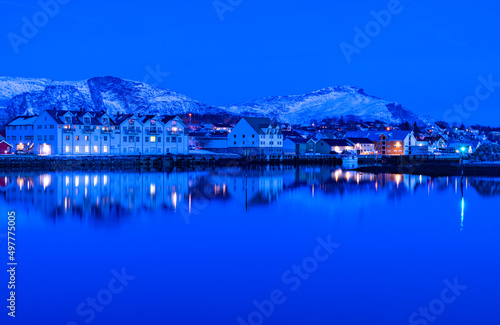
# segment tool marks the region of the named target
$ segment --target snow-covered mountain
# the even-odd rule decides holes
[[[129,113],[170,115],[190,113],[204,115],[220,115],[261,116],[276,117],[279,121],[295,124],[326,118],[354,116],[364,120],[378,120],[390,123],[398,123],[404,121],[415,122],[424,122],[428,120],[418,116],[397,103],[393,103],[365,94],[363,90],[355,87],[333,87],[302,95],[282,96],[265,98],[225,107],[215,107],[201,103],[178,93],[149,84],[112,77],[98,77],[76,82],[21,78],[0,77],[0,125],[16,116],[24,114],[38,114],[47,108],[70,109],[104,110],[112,114],[119,113]]]
[[[366,94],[364,90],[356,87],[342,86],[336,86],[301,95],[275,96],[242,103],[225,108],[234,114],[245,115],[250,115],[274,117],[278,120],[295,124],[307,123],[313,120],[321,121],[326,118],[339,117],[337,118],[350,116],[369,121],[378,120],[389,123],[400,123],[405,121],[423,123],[429,122],[430,118],[418,116],[398,103],[391,102],[372,96]]]
[[[21,114],[37,114],[46,109],[51,108],[76,110],[82,108],[90,110],[103,110],[112,114],[119,113],[132,113],[168,115],[194,113],[205,114],[209,113],[214,114],[226,113],[224,110],[198,102],[178,93],[149,84],[112,77],[98,77],[76,82],[62,82],[45,79],[33,79],[0,77],[0,123]]]

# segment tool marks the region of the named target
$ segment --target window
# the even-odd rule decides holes
[[[125,136],[123,136],[123,142],[127,142],[127,137]]]
[[[42,125],[37,125],[37,129],[42,129]],[[15,130],[15,127],[14,128]]]
[[[47,135],[44,135],[44,141],[47,141]]]
[[[89,146],[85,146],[85,152],[88,153],[89,153]]]
[[[236,134],[234,134],[234,138],[236,138]]]
[[[245,135],[243,133],[242,137],[245,138]]]
[[[129,119],[129,125],[134,125],[134,119]]]
[[[129,142],[134,142],[134,137],[133,136],[129,136]]]
[[[103,119],[103,124],[107,124],[108,123],[108,119],[106,118]]]
[[[161,137],[158,137],[157,139],[160,144],[161,142]]]
[[[75,152],[78,153],[80,152],[79,147],[80,146],[75,146]]]
[[[23,137],[21,135],[20,138],[21,142],[23,139]]]
[[[93,147],[93,152],[96,153],[98,153],[98,147],[96,146]]]
[[[50,125],[50,129],[54,129],[56,127],[54,125]]]
[[[42,136],[40,135],[38,135],[37,138],[38,141],[41,141],[42,140]],[[13,136],[13,140],[15,140],[15,136]]]
[[[182,141],[182,137],[178,137],[178,142],[181,143]]]
[[[75,140],[79,140],[79,136],[75,136]]]
[[[70,147],[68,146],[65,147],[65,152],[68,153],[70,152]]]
[[[85,141],[89,141],[89,136],[85,136]]]
[[[145,142],[149,142],[149,137],[145,137]]]
[[[86,124],[90,124],[90,118],[89,117],[85,117],[84,119],[84,123]]]
[[[151,136],[150,140],[152,140],[149,142],[154,142],[152,143],[156,142],[156,137],[155,136]]]
[[[170,137],[166,137],[166,142],[169,143],[170,141]]]
[[[107,146],[103,146],[103,152],[106,153],[108,152],[108,150]]]
[[[98,141],[98,136],[94,136],[94,141]]]
[[[255,136],[256,135],[252,134],[252,138],[255,138]]]
[[[47,129],[47,125],[43,126],[46,128],[44,129]]]
[[[140,137],[136,137],[136,142],[140,142]]]
[[[245,145],[245,141],[243,141],[242,144]]]
[[[107,141],[108,139],[107,135],[106,137],[105,135],[103,138],[104,141]]]
[[[70,136],[66,136],[66,140],[70,141],[68,140],[70,140]]]
[[[234,145],[236,145],[236,141],[234,141]]]
[[[54,135],[50,135],[49,140],[54,140]]]

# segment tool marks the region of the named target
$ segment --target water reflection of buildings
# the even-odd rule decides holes
[[[14,207],[21,206],[35,209],[52,218],[70,216],[85,219],[111,219],[144,211],[158,210],[175,212],[181,209],[190,213],[192,205],[213,200],[237,200],[248,208],[254,205],[268,204],[278,199],[284,191],[291,191],[298,188],[309,188],[313,197],[320,191],[330,195],[342,194],[349,192],[379,192],[389,198],[407,195],[419,189],[429,192],[444,190],[454,185],[456,193],[460,190],[460,178],[447,177],[439,178],[423,176],[387,174],[374,174],[346,171],[329,167],[271,167],[267,166],[248,169],[235,168],[215,169],[200,171],[164,173],[121,173],[99,172],[30,174],[26,173],[20,175],[12,173],[0,175],[0,194],[7,203]],[[471,178],[464,181],[466,189],[470,184],[482,195],[500,195],[500,179]]]

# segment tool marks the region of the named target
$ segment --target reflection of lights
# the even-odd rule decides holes
[[[24,186],[24,178],[20,177],[19,178],[18,176],[17,183],[19,187],[19,188],[21,192]]]
[[[174,193],[172,193],[172,204],[174,208],[174,212],[176,210],[177,204],[177,195],[174,191]]]
[[[78,187],[79,185],[79,176],[75,176],[75,187]]]
[[[378,183],[376,180],[375,184],[375,188],[377,192],[378,190]]]
[[[189,213],[191,213],[191,191],[189,194]]]
[[[67,187],[69,184],[69,176],[66,176],[65,179],[65,183]]]
[[[49,175],[45,175],[41,177],[43,178],[42,179],[44,190],[49,186],[50,186],[51,182],[51,176]]]
[[[104,175],[103,178],[103,185],[106,186],[107,184],[107,175]]]
[[[84,178],[85,180],[85,186],[87,187],[89,183],[89,176],[87,175],[86,174]]]
[[[398,174],[394,177],[396,178],[397,188],[399,188],[399,184],[401,180],[401,175]]]
[[[150,193],[152,196],[155,195],[156,191],[156,187],[155,184],[151,183],[153,184],[150,184]]]
[[[97,186],[98,181],[98,177],[96,174],[94,177],[94,182],[93,183],[94,187]]]
[[[350,180],[350,176],[351,176],[350,172],[346,172],[346,180],[349,181]]]
[[[49,145],[45,144],[43,144],[42,147],[42,154],[46,155],[50,155],[51,150]]]
[[[461,231],[463,230],[464,214],[464,207],[465,201],[464,203],[464,199],[462,196],[461,205]]]

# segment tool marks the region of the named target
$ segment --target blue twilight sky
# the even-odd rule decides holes
[[[0,25],[0,76],[49,78],[57,80],[80,80],[96,76],[110,75],[139,81],[148,80],[148,72],[159,67],[160,77],[156,78],[160,85],[211,105],[224,105],[271,95],[299,94],[334,85],[354,85],[364,88],[367,93],[389,100],[400,102],[418,114],[428,114],[438,119],[459,117],[467,124],[478,123],[500,125],[500,84],[494,84],[500,80],[499,3],[492,0],[477,0],[473,2],[409,0],[352,0],[348,1],[322,0],[299,1],[291,0],[230,0],[152,1],[59,0],[59,9],[54,11],[53,0],[0,1],[1,14]],[[390,8],[390,23],[374,24],[375,19],[370,13]],[[355,39],[357,26],[361,31],[369,27],[369,39]],[[494,81],[476,93],[481,77]],[[452,111],[454,104],[463,104],[465,99],[468,109]],[[48,10],[53,17],[43,14],[41,6],[48,2]],[[340,44],[353,52],[345,56]],[[39,24],[35,32],[27,27],[33,23]]]

